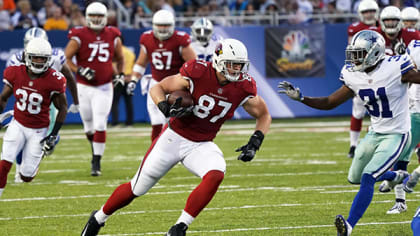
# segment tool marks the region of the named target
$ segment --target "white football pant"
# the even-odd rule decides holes
[[[147,95],[147,108],[151,123],[151,125],[156,125],[163,124],[167,123],[167,120],[163,114],[159,109],[157,105],[154,103],[152,98],[150,94],[150,90],[154,85],[158,83],[156,80],[152,79],[150,79],[149,86],[149,91]]]
[[[212,170],[218,170],[224,173],[226,170],[226,164],[222,152],[215,143],[211,141],[201,142],[193,142],[179,135],[169,128],[166,128],[160,135],[155,143],[150,147],[143,160],[137,172],[131,181],[132,191],[136,196],[140,196],[144,194],[157,183],[159,179],[165,175],[169,170],[179,162],[180,162],[193,174],[201,178],[205,176],[205,174]]]

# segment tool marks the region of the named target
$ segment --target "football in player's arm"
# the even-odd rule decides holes
[[[240,153],[238,159],[245,162],[252,160],[259,149],[271,123],[271,118],[264,100],[257,95],[256,82],[247,72],[249,65],[246,47],[239,40],[225,39],[218,46],[213,56],[213,63],[195,59],[187,62],[181,67],[179,74],[170,76],[155,85],[150,91],[151,97],[165,116],[171,118],[169,123],[149,149],[137,172],[130,182],[120,185],[114,192],[102,208],[92,214],[83,230],[82,235],[97,235],[107,218],[119,209],[127,205],[135,198],[145,194],[173,167],[180,162],[192,173],[201,178],[201,183],[192,191],[187,200],[185,207],[175,225],[171,227],[166,235],[185,235],[188,227],[215,195],[224,177],[226,165],[222,152],[213,141],[217,133],[224,122],[232,117],[237,107],[243,106],[247,112],[256,118],[256,127],[247,144],[237,149]],[[180,90],[190,91],[195,104],[193,109],[178,107],[176,102],[171,105],[167,102],[165,95]]]

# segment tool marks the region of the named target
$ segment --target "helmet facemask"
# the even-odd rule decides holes
[[[382,47],[378,43],[374,43],[372,47],[369,49],[364,48],[356,47],[352,45],[348,45],[345,52],[346,54],[346,58],[345,63],[351,67],[347,68],[351,71],[364,71],[368,68],[376,65],[380,60],[384,58],[384,48],[380,48]]]
[[[95,14],[88,14],[86,18],[87,23],[88,27],[94,30],[99,30],[103,29],[106,25],[107,23],[107,19],[105,15]]]
[[[388,34],[389,35],[393,35],[399,33],[399,32],[401,29],[401,20],[396,18],[395,19],[391,19],[391,18],[389,19],[381,19],[382,23],[384,27],[384,32]]]
[[[249,61],[247,60],[237,60],[233,61],[227,60],[219,60],[221,61],[217,62],[217,67],[219,68],[217,71],[221,72],[225,77],[228,80],[232,82],[241,81],[240,76],[245,74],[248,72],[249,68]],[[243,75],[242,81],[244,79],[245,79]]]
[[[375,25],[376,22],[378,17],[378,11],[375,9],[368,9],[370,10],[363,11],[359,14],[361,14],[362,22],[366,24],[367,25]]]
[[[51,46],[49,42],[41,38],[33,38],[28,44],[24,51],[25,60],[25,64],[29,70],[35,74],[39,74],[43,73],[49,69],[50,65],[52,50]]]
[[[170,38],[173,34],[174,30],[174,25],[170,24],[153,24],[153,32],[154,36],[160,40],[166,40]]]

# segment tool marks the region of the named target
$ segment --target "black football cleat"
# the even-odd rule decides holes
[[[355,154],[355,152],[356,146],[351,146],[348,153],[348,158],[353,158]]]
[[[94,155],[91,162],[91,176],[99,176],[101,175],[101,171],[100,168],[101,170],[100,164],[101,156],[95,155]]]
[[[186,235],[186,231],[188,228],[188,227],[185,223],[181,222],[181,223],[176,224],[171,227],[169,231],[164,235],[166,236],[184,236]]]
[[[99,224],[94,216],[97,211],[98,210],[96,210],[91,213],[91,214],[88,221],[85,226],[81,234],[81,236],[94,236],[98,235],[100,228],[104,226],[104,223],[100,224]]]

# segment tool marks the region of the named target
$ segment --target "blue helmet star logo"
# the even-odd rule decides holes
[[[377,38],[373,36],[369,39],[367,39],[373,43],[377,42]]]

